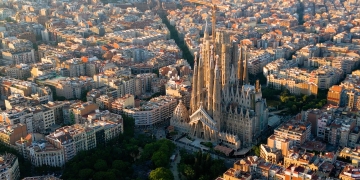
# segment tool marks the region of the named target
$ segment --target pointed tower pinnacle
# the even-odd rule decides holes
[[[205,21],[206,21],[204,32],[204,40],[208,40],[210,38],[208,32],[208,21],[206,17]]]
[[[215,74],[214,69],[214,64],[213,49],[214,47],[212,46],[210,47],[211,51],[209,62],[210,69],[209,74],[209,79],[207,95],[207,111],[210,116],[212,116],[213,110],[213,96],[214,74]]]
[[[204,67],[204,62],[203,62],[204,60],[202,54],[200,54],[199,57],[198,67],[198,71],[197,74],[198,72],[197,89],[197,106],[199,106],[199,103],[202,102],[203,102],[203,96],[204,80],[204,72],[203,72],[204,70],[203,65]],[[200,45],[200,53],[201,51],[203,47],[204,46]]]
[[[257,78],[256,83],[255,89],[256,93],[259,93],[260,91],[260,87],[259,78],[258,80]]]
[[[245,55],[244,53],[245,59],[244,70],[244,74],[243,74],[244,76],[243,81],[244,79],[244,84],[248,84],[249,83],[248,74],[248,61],[247,52],[247,48],[245,48]]]
[[[219,62],[219,56],[216,56],[216,61],[217,61],[215,66],[214,73],[215,74],[213,89],[213,101],[212,105],[213,105],[212,111],[213,115],[213,118],[216,122],[216,127],[219,131],[220,130],[221,124],[221,120],[220,116],[221,112],[221,81],[220,83],[221,77],[219,76],[221,76],[218,64]]]
[[[243,63],[243,48],[241,45],[239,49],[239,53],[238,68],[238,77],[240,86],[244,85],[243,84],[243,74],[244,70]]]
[[[197,62],[197,52],[195,52],[194,55],[194,68],[193,75],[192,90],[191,94],[190,109],[191,113],[195,112],[197,108],[196,105],[197,103],[196,101],[197,97],[196,99],[197,89],[197,81],[198,77],[197,79],[198,74],[197,69],[198,71]]]

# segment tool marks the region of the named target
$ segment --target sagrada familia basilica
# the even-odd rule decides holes
[[[170,125],[174,126],[175,130],[191,137],[197,138],[216,143],[221,143],[236,150],[252,146],[260,135],[266,128],[268,123],[268,111],[265,98],[263,99],[260,85],[257,81],[255,86],[249,84],[248,80],[247,63],[247,49],[241,46],[235,41],[231,41],[229,33],[225,31],[220,31],[216,33],[215,42],[211,39],[206,30],[204,34],[203,42],[200,46],[199,55],[195,54],[195,60],[194,64],[190,110],[180,101],[174,112],[173,116],[170,121]]]

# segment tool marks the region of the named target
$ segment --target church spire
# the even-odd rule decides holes
[[[197,74],[198,72],[197,89],[197,106],[199,106],[199,103],[202,102],[203,102],[203,96],[204,80],[204,71],[203,73],[204,67],[203,69],[204,64],[203,59],[204,61],[202,54],[200,54],[199,57],[198,67],[198,71]],[[202,49],[203,48],[201,44],[200,46],[200,53]]]
[[[249,83],[248,74],[248,61],[247,52],[247,48],[245,48],[245,52],[244,57],[245,55],[244,59],[245,58],[244,70],[243,77],[244,84],[248,84]]]
[[[213,46],[211,46],[210,49],[211,50],[210,55],[210,60],[209,67],[210,65],[209,78],[207,98],[207,111],[210,116],[214,115],[213,114],[213,88],[214,82],[213,84],[214,78],[214,63],[213,50]],[[215,58],[217,58],[216,56]]]
[[[213,94],[213,109],[212,107],[213,114],[213,118],[216,122],[217,129],[220,130],[221,124],[220,120],[221,108],[221,85],[220,80],[221,76],[218,64],[219,62],[219,56],[216,56],[216,63],[214,71],[215,77],[214,76]]]
[[[205,21],[206,21],[204,32],[204,40],[208,40],[209,39],[208,26],[208,21],[206,17]]]
[[[255,89],[256,93],[258,93],[262,90],[260,88],[260,83],[258,78],[256,81]]]
[[[195,112],[197,108],[196,106],[197,102],[196,102],[197,86],[197,81],[198,75],[196,74],[198,74],[197,70],[198,72],[197,61],[197,52],[195,52],[194,55],[194,67],[193,76],[192,89],[191,96],[190,109],[191,113]]]
[[[239,52],[238,68],[238,74],[239,84],[242,85],[243,85],[243,73],[244,69],[243,64],[243,49],[242,45],[240,45]]]

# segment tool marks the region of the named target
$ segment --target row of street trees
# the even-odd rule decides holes
[[[189,153],[183,150],[180,151],[181,156],[181,160],[179,164],[178,165],[178,169],[181,174],[185,176],[187,180],[211,180],[215,179],[223,174],[227,169],[225,166],[224,161],[219,159],[214,159],[207,153],[203,153],[200,151],[196,153]]]
[[[278,101],[282,103],[279,105],[279,109],[288,108],[288,113],[292,114],[297,113],[301,110],[306,110],[315,108],[319,108],[323,107],[326,103],[327,101],[326,96],[327,98],[327,90],[319,90],[318,94],[317,96],[311,95],[310,96],[306,95],[295,95],[291,94],[289,90],[285,89],[281,90],[277,90],[267,87],[262,89],[263,97],[271,101]]]

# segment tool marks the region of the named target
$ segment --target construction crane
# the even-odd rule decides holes
[[[194,3],[204,5],[208,7],[211,7],[212,9],[212,40],[215,45],[215,37],[216,29],[215,31],[216,27],[216,18],[217,6],[215,4],[217,3],[212,2],[212,3],[200,0],[185,0],[191,3]]]

